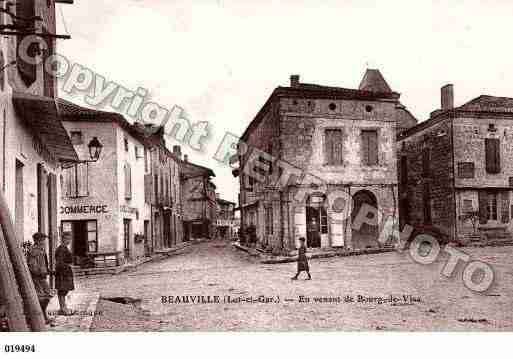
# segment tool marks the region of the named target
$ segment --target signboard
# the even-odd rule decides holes
[[[60,209],[60,214],[101,214],[108,213],[107,205],[97,204],[99,205],[83,205],[65,206],[61,206]]]

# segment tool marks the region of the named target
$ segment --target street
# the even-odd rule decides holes
[[[247,330],[442,330],[513,330],[513,288],[512,281],[513,247],[464,248],[472,259],[479,259],[493,265],[497,278],[491,289],[484,294],[473,293],[465,287],[461,278],[462,267],[449,279],[440,274],[448,258],[442,256],[433,265],[421,265],[413,262],[407,254],[391,253],[340,258],[314,259],[309,262],[313,279],[306,282],[304,272],[296,282],[289,278],[295,274],[296,263],[263,265],[245,253],[234,249],[229,242],[210,241],[188,247],[183,254],[143,265],[132,271],[113,276],[102,276],[77,278],[78,291],[98,291],[103,299],[99,302],[91,330],[96,331],[113,330],[120,331]],[[204,296],[203,301],[214,301],[214,296],[219,296],[221,303],[191,303],[183,303],[183,296]],[[240,302],[239,297],[256,299],[254,303]],[[230,303],[223,302],[226,295],[231,297]],[[120,304],[120,298],[126,298],[127,304]],[[162,303],[162,297],[166,297],[167,303]],[[179,296],[175,303],[168,302]],[[376,297],[385,301],[381,304]]]

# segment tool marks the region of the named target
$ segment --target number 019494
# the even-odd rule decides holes
[[[33,352],[37,351],[35,345],[31,344],[20,345],[16,344],[17,345],[4,345],[4,349],[3,347],[5,353],[27,353]]]

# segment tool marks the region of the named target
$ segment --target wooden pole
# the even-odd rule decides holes
[[[0,231],[0,300],[4,302],[6,306],[9,331],[29,331],[23,309],[23,300],[19,292],[19,289],[16,283],[16,279],[2,231]]]
[[[35,331],[45,331],[46,327],[44,318],[31,276],[19,243],[16,239],[14,228],[3,193],[0,193],[0,222],[8,251],[21,297],[23,297],[25,313],[30,330]]]

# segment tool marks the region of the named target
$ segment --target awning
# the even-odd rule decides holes
[[[80,160],[64,127],[58,115],[56,103],[53,98],[32,95],[24,93],[13,92],[13,103],[16,114],[22,118],[33,133],[56,159],[63,162]]]

